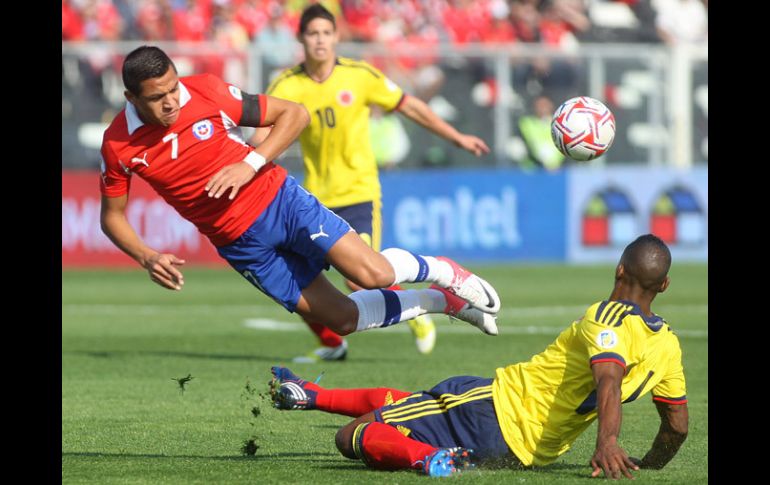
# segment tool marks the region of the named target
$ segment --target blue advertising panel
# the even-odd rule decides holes
[[[381,173],[383,196],[383,229],[382,248],[399,247],[420,254],[449,256],[460,261],[488,262],[517,260],[562,261],[566,256],[565,234],[566,220],[566,176],[562,173],[549,174],[543,173],[526,174],[519,171],[497,169],[493,170],[405,171]]]

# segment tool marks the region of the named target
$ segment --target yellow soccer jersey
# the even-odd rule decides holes
[[[404,96],[403,91],[380,71],[366,62],[342,58],[338,58],[331,75],[321,83],[315,81],[307,75],[302,64],[281,73],[268,87],[267,94],[302,104],[307,108],[311,118],[310,124],[299,137],[304,159],[305,175],[303,185],[325,205],[334,208],[381,199],[381,192],[376,161],[369,140],[369,105],[376,104],[389,111],[397,108]]]
[[[652,390],[653,399],[674,404],[684,404],[686,400],[685,380],[681,360],[681,351],[678,339],[664,320],[657,316],[649,318],[643,316],[638,306],[626,301],[601,301],[590,306],[581,320],[575,321],[566,329],[541,353],[536,355],[529,361],[497,369],[493,387],[493,395],[498,421],[507,444],[524,465],[546,465],[568,450],[571,444],[597,417],[595,386],[590,364],[601,362],[615,362],[626,369],[621,388],[621,399],[623,403],[632,401]]]

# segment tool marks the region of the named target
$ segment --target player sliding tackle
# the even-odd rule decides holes
[[[667,323],[650,309],[653,298],[668,288],[671,257],[668,247],[655,235],[643,235],[627,246],[615,270],[614,288],[608,298],[590,305],[582,317],[571,324],[546,349],[528,361],[496,369],[494,378],[467,376],[450,377],[429,390],[415,393],[389,388],[331,389],[303,380],[285,367],[273,367],[272,395],[275,407],[285,410],[317,410],[357,418],[339,430],[335,440],[339,451],[347,458],[362,460],[367,466],[378,469],[417,469],[431,476],[449,476],[478,462],[519,467],[542,466],[554,462],[598,418],[596,448],[590,462],[594,478],[602,473],[609,478],[633,477],[631,470],[642,468],[661,469],[674,457],[688,434],[688,412],[681,350],[678,339]],[[659,431],[648,453],[641,460],[629,457],[618,442],[621,425],[621,405],[635,400],[650,391],[661,420]]]
[[[133,51],[124,59],[123,74],[127,104],[105,131],[101,153],[103,158],[100,186],[102,194],[101,224],[106,235],[122,250],[144,267],[157,285],[179,291],[185,283],[180,268],[186,262],[173,254],[160,252],[148,246],[133,229],[126,216],[130,179],[134,173],[148,182],[156,192],[211,240],[220,255],[243,277],[289,311],[324,324],[341,335],[378,327],[385,327],[427,313],[445,313],[470,323],[489,335],[497,335],[496,315],[500,308],[500,300],[492,285],[446,258],[415,255],[395,247],[379,253],[371,249],[345,221],[321,204],[280,167],[271,162],[290,145],[309,122],[308,111],[299,104],[264,95],[250,95],[210,74],[179,78],[173,62],[159,48],[144,46]],[[273,125],[272,131],[256,150],[240,140],[237,126],[264,126]],[[331,265],[363,289],[346,297],[322,273]],[[435,284],[427,289],[394,291],[378,289],[398,283],[429,282]]]

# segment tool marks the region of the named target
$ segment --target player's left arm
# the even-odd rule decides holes
[[[470,152],[477,156],[489,153],[490,149],[483,140],[473,135],[464,134],[458,131],[452,126],[444,121],[423,101],[413,96],[406,96],[397,109],[408,118],[441,137]]]
[[[633,458],[631,459],[642,468],[661,469],[675,456],[687,437],[688,431],[688,411],[687,404],[677,404],[655,401],[656,406],[661,420],[661,425],[650,450],[641,460]]]
[[[595,453],[590,462],[593,469],[591,477],[597,477],[603,471],[606,478],[616,479],[621,478],[621,474],[630,479],[634,479],[629,469],[638,470],[639,468],[628,456],[618,443],[622,419],[621,402],[621,384],[626,368],[614,362],[597,362],[592,364],[592,371],[596,387],[597,397],[598,429]]]
[[[205,188],[210,197],[218,198],[228,190],[232,188],[229,198],[234,199],[238,192],[239,188],[248,183],[268,160],[273,160],[290,146],[310,121],[310,116],[305,107],[297,103],[266,95],[262,95],[264,99],[264,114],[257,117],[250,118],[246,115],[242,116],[240,124],[245,126],[272,125],[272,129],[258,148],[253,150],[243,162],[227,166],[218,172],[210,179]]]

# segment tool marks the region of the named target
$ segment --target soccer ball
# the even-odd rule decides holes
[[[567,100],[556,110],[553,116],[551,126],[551,132],[554,143],[561,153],[568,157],[577,161],[586,161],[594,159],[602,155],[610,148],[615,136],[615,122],[614,115],[604,104],[597,100],[586,96],[582,96]]]

